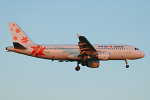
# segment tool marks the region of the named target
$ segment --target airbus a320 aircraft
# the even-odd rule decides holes
[[[99,66],[99,61],[116,60],[125,60],[126,64],[126,68],[129,68],[128,61],[129,60],[137,59],[142,58],[146,55],[145,54],[137,48],[133,46],[125,45],[93,45],[83,36],[77,35],[79,39],[78,45],[42,45],[36,44],[29,39],[29,38],[21,29],[16,23],[8,22],[10,29],[13,41],[13,46],[6,47],[6,50],[11,51],[22,54],[26,55],[40,58],[53,60],[57,60],[60,62],[67,61],[65,62],[71,61],[69,62],[76,61],[77,63],[77,67],[74,69],[77,71],[81,70],[80,69],[79,64],[83,65],[81,66],[86,66],[92,68],[98,68]]]

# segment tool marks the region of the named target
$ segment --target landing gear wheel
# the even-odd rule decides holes
[[[126,68],[129,68],[128,61],[130,59],[127,59],[125,60],[126,64]]]
[[[129,68],[129,65],[126,65],[126,68]]]
[[[81,70],[80,69],[80,67],[78,66],[74,69],[77,71]]]

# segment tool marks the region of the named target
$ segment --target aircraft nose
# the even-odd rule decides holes
[[[145,53],[143,52],[141,52],[141,58],[145,57]]]

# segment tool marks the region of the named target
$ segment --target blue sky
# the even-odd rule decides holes
[[[1,32],[0,43],[0,81],[0,100],[100,100],[150,100],[150,70],[149,63],[150,59],[149,55],[150,47],[149,48],[150,36],[150,0],[103,0],[105,1],[97,0],[47,0],[43,1],[38,0],[34,1],[28,0],[0,0],[0,28]],[[60,63],[57,61],[53,62],[49,60],[40,59],[27,56],[10,52],[6,52],[5,47],[12,45],[12,40],[7,22],[16,22],[35,43],[42,44],[77,44],[78,40],[76,34],[84,35],[93,44],[126,44],[136,46],[147,55],[142,59],[129,61],[130,69],[125,69],[125,61],[101,61],[99,69],[93,69],[82,66],[79,72],[75,72],[76,62],[68,63]]]

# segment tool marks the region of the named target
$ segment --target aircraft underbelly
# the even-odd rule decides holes
[[[110,60],[121,60],[130,59],[131,57],[131,53],[119,52],[111,52],[110,55]]]
[[[69,54],[68,53],[58,52],[56,53],[55,51],[54,53],[50,53],[49,58],[49,59],[58,60],[66,60]]]
[[[119,60],[132,59],[138,59],[139,58],[138,53],[134,52],[111,52],[110,55],[110,59],[108,60]]]

